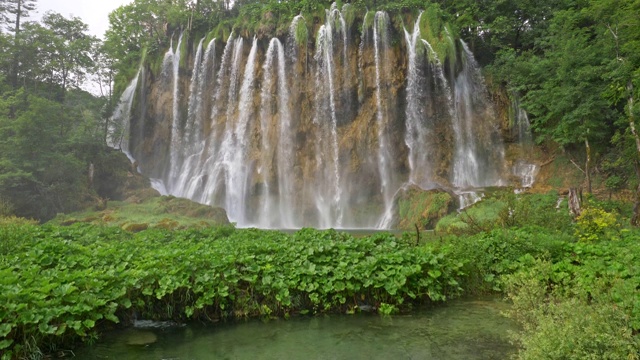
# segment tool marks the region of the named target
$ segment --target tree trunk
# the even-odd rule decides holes
[[[636,227],[640,226],[640,183],[636,188],[634,200],[633,213],[631,217],[630,222],[631,225]],[[637,176],[640,178],[640,165],[636,161],[635,167]]]
[[[13,90],[17,89],[18,85],[19,56],[19,38],[21,15],[22,10],[21,8],[22,2],[21,0],[17,2],[16,20],[15,21],[14,38],[13,61],[11,67],[12,67],[10,77],[11,75],[11,83]]]
[[[580,200],[578,192],[576,188],[570,188],[569,191],[568,203],[569,211],[572,215],[574,219],[581,215],[581,211],[580,204]]]
[[[640,180],[640,168],[638,164],[640,161],[640,138],[637,131],[636,131],[633,107],[634,105],[633,83],[630,80],[627,85],[627,89],[629,93],[628,104],[629,118],[629,122],[630,130],[634,138],[636,144],[636,148],[638,157],[636,159],[636,173],[639,180]],[[634,206],[633,210],[633,214],[630,222],[634,226],[640,226],[640,185],[636,188]]]
[[[587,138],[589,137],[585,138],[586,160],[585,167],[585,171],[587,186],[587,193],[590,194],[592,193],[592,186],[590,170],[591,168],[591,150],[589,142]]]

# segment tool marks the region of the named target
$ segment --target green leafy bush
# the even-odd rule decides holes
[[[14,210],[14,208],[12,204],[7,200],[1,197],[0,198],[0,217],[7,217],[12,215]]]
[[[601,241],[594,243],[565,243],[565,256],[558,261],[546,261],[529,256],[522,258],[521,270],[505,277],[506,292],[513,305],[509,315],[522,325],[523,332],[514,334],[514,338],[521,348],[518,359],[638,359],[640,355],[640,270],[638,265],[640,257],[640,246],[637,233],[618,242]]]
[[[477,292],[498,291],[502,290],[502,276],[516,272],[522,265],[519,260],[526,255],[544,259],[560,259],[564,253],[564,244],[573,239],[570,235],[560,234],[544,228],[534,226],[518,229],[496,229],[471,236],[448,236],[439,241],[439,246],[448,248],[449,256],[464,263],[462,270],[468,276],[463,279],[462,287],[468,292],[473,293]]]
[[[510,191],[501,191],[493,194],[489,197],[463,210],[458,214],[451,214],[441,219],[436,226],[436,231],[451,234],[472,234],[489,231],[495,228],[507,228],[531,226],[538,226],[562,232],[567,232],[573,228],[572,219],[569,213],[562,204],[558,205],[559,196],[557,192],[553,191],[546,194],[515,194]]]
[[[277,316],[307,312],[354,311],[362,301],[384,311],[404,308],[411,303],[443,301],[460,293],[461,263],[447,256],[447,249],[436,252],[429,246],[414,247],[386,233],[358,239],[340,232],[304,229],[292,235],[274,231],[242,230],[227,227],[170,231],[154,227],[133,234],[120,229],[76,224],[68,227],[13,224],[0,227],[3,238],[0,262],[0,303],[7,305],[0,316],[1,351],[18,358],[39,347],[45,354],[63,341],[95,338],[99,327],[128,319],[134,308],[144,318],[182,320],[193,319],[212,320],[226,317]]]
[[[593,241],[601,239],[614,240],[619,238],[620,225],[615,214],[611,213],[599,208],[591,206],[583,209],[581,213],[577,218],[576,227],[576,236],[583,241]]]

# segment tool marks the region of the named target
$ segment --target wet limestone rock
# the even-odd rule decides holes
[[[219,207],[214,207],[198,203],[187,199],[170,196],[162,196],[160,199],[157,212],[165,214],[175,214],[189,217],[200,218],[204,218],[212,220],[216,223],[221,225],[230,224],[225,210]]]
[[[441,218],[454,211],[456,207],[454,199],[448,192],[441,190],[424,190],[414,185],[411,185],[399,191],[394,200],[395,215],[392,227],[401,230],[414,230],[416,225],[421,229],[432,229]]]
[[[150,331],[147,331],[135,329],[131,329],[126,331],[124,337],[124,341],[127,345],[138,346],[146,346],[157,342],[157,335]]]

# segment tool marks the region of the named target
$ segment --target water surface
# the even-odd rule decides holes
[[[76,352],[78,359],[194,359],[394,359],[506,359],[514,350],[507,340],[508,330],[515,330],[515,325],[499,313],[508,306],[494,297],[473,300],[458,300],[436,308],[417,310],[410,314],[385,317],[374,314],[340,315],[309,317],[297,317],[287,320],[273,320],[265,322],[257,320],[220,323],[206,326],[194,324],[182,328],[163,330],[147,330],[131,329],[106,335],[95,345]]]

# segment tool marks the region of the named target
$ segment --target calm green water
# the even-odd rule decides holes
[[[132,329],[107,335],[95,345],[76,352],[77,359],[236,359],[411,359],[506,359],[514,350],[507,340],[507,331],[515,329],[514,324],[499,314],[507,306],[498,299],[488,298],[479,300],[461,300],[433,309],[416,311],[409,315],[382,317],[374,314],[303,317],[285,320],[237,322],[211,325],[207,327],[197,325],[162,331]],[[152,341],[155,336],[156,341],[149,345],[131,345],[131,343]]]

